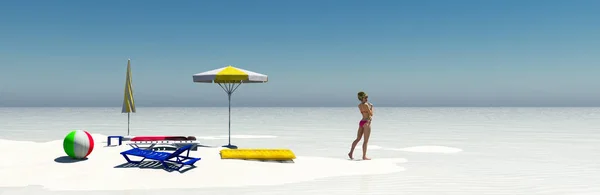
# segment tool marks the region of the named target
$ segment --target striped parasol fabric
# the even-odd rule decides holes
[[[127,135],[129,135],[130,129],[129,131],[130,119],[130,113],[135,113],[136,111],[135,103],[134,99],[132,83],[131,68],[130,59],[128,59],[127,67],[126,78],[124,93],[124,97],[122,105],[122,113],[127,113],[128,115],[128,131]]]
[[[228,96],[229,106],[229,134],[228,145],[222,146],[233,149],[237,148],[237,146],[231,144],[231,97],[233,93],[242,83],[266,83],[268,80],[268,76],[263,74],[258,73],[242,69],[231,66],[226,67],[217,69],[209,71],[196,74],[193,75],[193,81],[197,83],[216,83],[226,92]]]
[[[258,73],[231,66],[221,68],[193,75],[193,81],[201,83],[263,83],[268,82],[268,76],[263,74]]]

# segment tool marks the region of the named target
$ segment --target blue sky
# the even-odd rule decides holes
[[[600,1],[556,1],[498,0],[492,1],[398,0],[380,1],[329,0],[177,1],[135,0],[71,1],[0,1],[0,106],[121,106],[127,59],[132,59],[134,93],[137,106],[227,106],[226,95],[218,85],[192,83],[192,74],[231,65],[269,75],[269,83],[242,85],[233,96],[233,106],[356,106],[356,93],[364,89],[376,106],[600,106],[600,11]]]

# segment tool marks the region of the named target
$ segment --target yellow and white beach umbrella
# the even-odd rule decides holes
[[[129,131],[130,121],[130,113],[135,113],[136,111],[133,92],[131,70],[130,59],[128,59],[127,67],[126,78],[124,93],[124,97],[122,107],[122,113],[127,113],[128,115],[128,124],[127,135],[129,135],[130,129]]]
[[[237,146],[231,145],[231,97],[233,93],[242,83],[264,83],[268,82],[268,76],[263,74],[258,73],[242,69],[231,66],[226,67],[204,72],[193,75],[193,81],[199,83],[217,83],[227,93],[229,102],[229,139],[228,144],[223,147],[232,148],[237,148]]]

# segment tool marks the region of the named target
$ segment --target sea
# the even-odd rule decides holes
[[[502,194],[511,195],[557,195],[600,194],[600,108],[465,107],[375,107],[368,156],[372,158],[403,158],[408,161],[400,164],[406,170],[389,174],[335,177],[275,186],[250,186],[231,188],[210,188],[190,189],[140,190],[109,193],[113,194],[253,194],[288,194],[365,195],[388,194],[392,195],[409,194],[419,195],[423,194],[490,195]],[[355,139],[359,121],[361,117],[357,108],[297,107],[269,108],[253,107],[235,108],[231,109],[231,143],[240,147],[259,148],[291,148],[297,156],[313,156],[346,159],[351,143]],[[62,139],[70,130],[81,130],[106,135],[126,135],[128,131],[128,117],[119,107],[99,108],[12,108],[0,108],[0,139],[19,140],[42,142]],[[227,107],[196,107],[190,108],[138,107],[137,112],[130,115],[129,135],[194,135],[205,144],[219,146],[228,144],[229,113]],[[80,194],[83,192],[46,192],[41,185],[26,187],[0,188],[0,194]],[[362,142],[358,144],[354,157],[360,158]],[[86,192],[86,194],[107,194],[108,192]],[[3,156],[0,160],[18,160]],[[2,175],[0,181],[11,177]]]

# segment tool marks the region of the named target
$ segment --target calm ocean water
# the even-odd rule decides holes
[[[310,182],[288,184],[280,186],[264,186],[186,190],[177,191],[186,194],[282,194],[381,194],[561,194],[600,194],[600,108],[376,108],[369,152],[371,158],[404,158],[409,161],[401,164],[407,171],[384,175],[328,178]],[[241,147],[281,147],[290,148],[299,156],[318,156],[345,159],[351,142],[355,137],[360,115],[356,107],[346,108],[232,108],[232,143]],[[43,141],[62,139],[70,130],[81,129],[94,133],[109,135],[122,135],[127,133],[127,115],[120,113],[120,108],[0,108],[0,139]],[[222,145],[227,143],[227,108],[140,108],[131,117],[131,131],[133,135],[195,135],[208,145]],[[400,149],[414,146],[441,146],[463,149],[457,153],[437,153],[407,152]],[[161,191],[131,191],[122,194],[157,194],[172,193],[173,189]],[[9,194],[25,193],[21,188],[0,189]],[[40,192],[40,187],[30,187],[29,191]],[[359,149],[354,157],[359,157]]]

